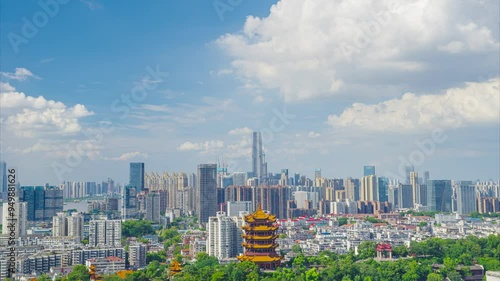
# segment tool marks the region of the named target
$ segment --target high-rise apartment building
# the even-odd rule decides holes
[[[134,268],[142,268],[146,266],[147,264],[146,258],[147,254],[147,248],[145,245],[138,243],[139,244],[130,245],[129,248],[129,262],[131,267]]]
[[[218,211],[217,198],[217,164],[199,164],[197,178],[198,180],[197,205],[198,223],[203,224],[208,223],[208,218],[215,215]]]
[[[478,210],[477,205],[476,186],[470,181],[461,181],[457,187],[457,213],[461,215],[467,215]]]
[[[83,239],[84,227],[84,217],[80,214],[75,212],[70,215],[66,213],[61,212],[56,214],[53,218],[52,225],[52,236],[57,237],[78,237],[79,241]]]
[[[135,162],[137,163],[130,163],[130,168],[129,183],[131,186],[136,188],[137,193],[141,192],[144,188],[144,178],[145,174],[144,167],[144,163],[140,162]]]
[[[64,213],[58,213],[53,217],[52,226],[52,236],[57,237],[67,236],[67,227],[66,214]]]
[[[365,176],[376,175],[375,168],[375,166],[364,166],[364,171],[363,176]]]
[[[89,245],[93,247],[101,246],[112,247],[121,247],[121,232],[122,224],[121,220],[91,220],[89,223]]]
[[[360,201],[375,201],[379,199],[378,192],[378,184],[376,175],[367,175],[369,176],[364,176],[362,179],[360,191]]]
[[[291,191],[289,187],[277,186],[259,186],[252,189],[253,193],[252,195],[253,207],[254,211],[257,207],[261,203],[262,209],[269,210],[269,212],[275,214],[279,218],[287,218],[287,201],[292,199]]]
[[[2,207],[3,211],[2,226],[3,224],[2,233],[4,235],[11,235],[11,230],[8,226],[14,223],[14,229],[15,237],[26,236],[28,216],[27,212],[28,210],[28,206],[26,202],[17,202],[17,199],[13,206],[14,210],[12,213],[9,209],[11,206],[5,202]]]
[[[252,201],[252,194],[253,190],[252,187],[244,185],[243,186],[239,186],[233,185],[235,186],[230,186],[224,189],[225,196],[224,196],[226,201]]]
[[[430,211],[451,212],[452,210],[452,189],[450,180],[427,180],[427,205]]]
[[[207,254],[217,257],[219,259],[234,258],[244,251],[242,245],[243,240],[241,236],[242,232],[241,227],[243,224],[243,217],[229,217],[223,212],[217,212],[215,216],[210,216],[207,224],[208,236],[206,247]]]

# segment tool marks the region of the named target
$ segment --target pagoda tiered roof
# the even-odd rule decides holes
[[[258,263],[279,262],[280,262],[282,258],[279,256],[252,256],[240,255],[236,258],[241,261],[250,261]]]
[[[248,240],[273,240],[279,237],[280,236],[276,234],[270,235],[256,235],[246,234],[242,234],[241,237]]]
[[[262,210],[260,204],[259,204],[257,209],[258,210],[253,213],[245,216],[244,218],[245,222],[249,223],[259,221],[263,221],[276,222],[276,216],[272,215],[267,213]]]
[[[242,245],[245,249],[244,254],[237,257],[240,261],[251,261],[257,264],[263,269],[274,269],[280,265],[282,258],[276,253],[276,249],[279,245],[275,241],[278,237],[277,231],[278,227],[276,224],[276,217],[263,211],[259,203],[255,212],[244,217],[244,219],[247,224],[241,227],[246,232],[240,236],[246,240]]]
[[[252,231],[275,231],[279,228],[276,226],[272,226],[262,225],[256,226],[246,225],[242,227],[243,230]]]

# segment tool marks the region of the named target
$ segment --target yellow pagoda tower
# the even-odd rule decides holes
[[[256,263],[262,270],[273,270],[280,266],[281,260],[282,259],[276,252],[276,248],[278,245],[274,240],[279,237],[277,233],[278,227],[275,225],[276,221],[276,217],[264,212],[259,204],[256,212],[245,216],[243,220],[247,223],[242,228],[244,231],[243,237],[245,241],[242,245],[245,249],[243,254],[237,257],[241,261],[250,261]]]
[[[178,261],[174,259],[171,263],[169,267],[170,271],[170,275],[172,276],[182,271],[182,269],[181,265]]]

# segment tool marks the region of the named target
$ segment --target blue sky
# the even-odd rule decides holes
[[[499,179],[499,56],[498,1],[452,3],[448,1],[399,1],[397,5],[388,1],[314,1],[310,0],[256,1],[54,1],[57,11],[50,15],[36,2],[2,1],[0,30],[2,97],[1,158],[20,169],[22,183],[33,184],[48,182],[56,184],[63,180],[100,181],[110,176],[120,182],[127,181],[129,161],[145,161],[147,171],[195,171],[196,165],[224,157],[233,172],[250,170],[250,134],[253,129],[268,132],[265,144],[270,171],[283,169],[311,175],[319,167],[327,177],[361,176],[363,165],[374,164],[379,175],[398,176],[398,167],[405,161],[414,163],[418,171],[431,170],[431,178],[476,179]],[[36,25],[45,15],[48,21],[39,25],[33,35],[23,33],[27,23]],[[145,93],[144,98],[133,98],[137,93]],[[16,45],[13,38],[25,40]],[[102,130],[104,124],[113,130]]]

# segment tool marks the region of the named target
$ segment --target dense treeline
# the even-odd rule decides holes
[[[175,275],[172,280],[179,281],[242,281],[246,280],[259,281],[310,281],[329,280],[354,281],[441,281],[446,277],[453,281],[463,280],[460,276],[466,276],[471,274],[468,269],[464,269],[460,272],[455,271],[458,265],[471,265],[477,263],[483,265],[486,270],[500,270],[500,235],[491,235],[487,238],[479,238],[470,236],[464,239],[458,240],[434,238],[418,243],[412,243],[408,250],[405,246],[395,247],[394,254],[401,258],[395,261],[386,261],[378,262],[373,259],[376,245],[373,241],[365,241],[358,247],[358,256],[351,252],[347,254],[340,255],[327,251],[322,251],[316,256],[306,257],[299,251],[297,256],[274,272],[261,272],[256,265],[250,262],[234,263],[221,265],[215,257],[211,257],[204,253],[198,254],[196,262],[184,264],[182,272]],[[162,264],[154,258],[145,269],[133,272],[126,280],[149,281],[157,281],[170,279],[168,265]],[[70,281],[85,280],[83,270],[79,266],[78,270],[64,279]],[[174,231],[161,233],[164,239],[178,239],[178,234]],[[103,280],[114,281],[123,280],[114,275],[106,276]],[[443,264],[438,272],[433,272],[432,263]]]
[[[486,270],[500,270],[500,235],[492,235],[487,238],[468,237],[460,240],[434,238],[418,243],[414,242],[408,250],[405,246],[395,247],[394,254],[402,258],[395,261],[388,261],[378,262],[373,259],[375,252],[375,243],[371,241],[365,241],[360,245],[358,256],[352,253],[340,255],[327,251],[322,251],[316,256],[306,257],[301,253],[291,261],[273,273],[261,272],[254,264],[249,262],[220,265],[215,257],[210,257],[204,253],[198,254],[197,261],[191,264],[185,264],[182,272],[174,276],[173,280],[180,281],[219,280],[240,281],[246,280],[275,281],[287,280],[296,281],[338,280],[345,281],[413,281],[417,280],[432,281],[443,280],[445,276],[453,280],[461,280],[460,276],[470,275],[467,269],[457,273],[456,269],[458,265],[471,265],[476,262],[484,266]],[[164,280],[168,275],[168,267],[153,262],[144,270],[136,272],[127,279],[130,280],[148,281],[153,280]],[[433,263],[444,264],[438,272],[434,273],[432,267]]]

